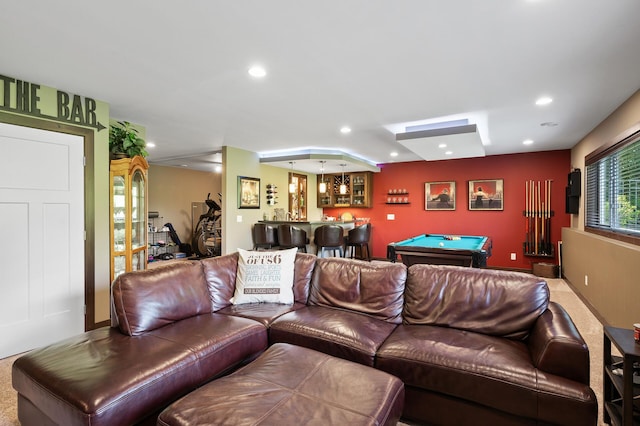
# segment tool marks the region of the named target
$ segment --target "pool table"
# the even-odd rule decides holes
[[[393,262],[397,261],[397,256],[400,255],[403,263],[408,266],[418,263],[443,264],[481,268],[485,268],[487,264],[487,258],[491,255],[492,241],[489,237],[480,236],[447,235],[441,234],[425,234],[389,244],[387,248],[387,258]]]

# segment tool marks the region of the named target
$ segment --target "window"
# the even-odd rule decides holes
[[[594,153],[588,155],[585,162],[586,166],[586,230],[640,245],[640,132],[637,128],[628,136],[619,142]]]

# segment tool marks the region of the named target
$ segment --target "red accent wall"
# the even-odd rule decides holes
[[[559,150],[520,154],[515,154],[430,162],[424,161],[381,164],[381,172],[373,174],[373,208],[324,208],[325,215],[338,217],[344,212],[351,212],[356,218],[369,217],[372,224],[372,237],[370,245],[373,257],[386,258],[386,244],[426,233],[490,236],[493,241],[492,255],[488,260],[488,267],[531,269],[533,262],[557,262],[557,253],[555,259],[524,256],[523,247],[526,237],[526,218],[522,215],[525,208],[525,185],[529,180],[538,181],[552,180],[551,191],[551,209],[554,213],[551,222],[551,237],[556,251],[562,228],[570,226],[570,215],[565,213],[565,188],[567,184],[567,175],[571,170],[570,150]],[[469,211],[468,206],[468,180],[504,179],[504,211]],[[456,181],[456,211],[425,211],[425,182]],[[410,204],[386,204],[389,189],[407,189]],[[395,220],[387,220],[387,214],[395,214]],[[517,257],[515,261],[510,260],[510,253],[516,253]]]

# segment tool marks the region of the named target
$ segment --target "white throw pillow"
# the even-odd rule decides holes
[[[238,249],[239,255],[234,296],[231,300],[232,304],[237,305],[242,304],[267,302],[285,304],[293,304],[294,300],[293,290],[294,272],[294,266],[297,248],[274,251],[250,251]]]

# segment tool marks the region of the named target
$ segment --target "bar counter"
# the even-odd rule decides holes
[[[317,251],[315,244],[313,242],[315,229],[324,225],[338,225],[342,227],[345,236],[349,233],[347,232],[355,227],[355,220],[351,220],[343,221],[344,220],[326,221],[319,220],[315,221],[305,221],[291,220],[287,221],[269,220],[261,220],[257,222],[277,227],[281,224],[289,224],[297,227],[305,231],[310,242],[307,246],[307,253],[316,253]]]

